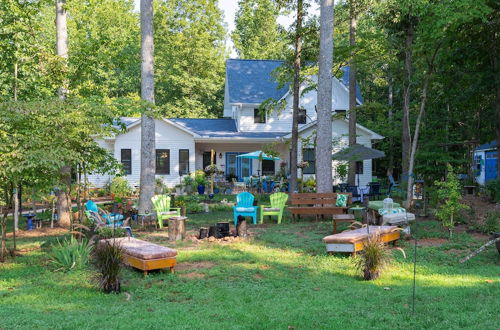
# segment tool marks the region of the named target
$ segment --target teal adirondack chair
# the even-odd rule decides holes
[[[116,213],[109,213],[98,207],[96,203],[92,200],[88,200],[85,205],[86,206],[86,210],[89,211],[97,213],[99,216],[105,220],[107,224],[115,225],[118,226],[122,226],[123,224],[124,216],[120,214]]]
[[[277,222],[280,224],[282,219],[284,210],[289,196],[285,193],[279,192],[270,195],[270,205],[263,205],[261,208],[260,219],[260,223],[263,223],[264,216],[277,216],[278,218]]]
[[[157,219],[159,228],[163,228],[163,221],[171,217],[176,216],[180,216],[180,208],[174,208],[170,207],[171,201],[170,196],[164,195],[157,195],[152,197],[152,202],[154,207],[157,214]]]
[[[253,223],[256,224],[257,222],[257,214],[258,206],[253,206],[254,197],[251,193],[245,192],[241,192],[243,193],[238,194],[236,199],[238,203],[233,207],[234,215],[234,223],[236,227],[238,218],[239,215],[244,216],[251,216],[253,219]]]

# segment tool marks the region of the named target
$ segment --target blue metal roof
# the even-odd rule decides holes
[[[284,96],[289,89],[289,84],[278,90],[278,83],[272,76],[272,72],[283,64],[283,61],[275,60],[256,60],[228,59],[226,62],[226,76],[229,94],[229,103],[261,103],[270,98],[277,100]]]
[[[343,75],[341,79],[341,81],[348,89],[349,87],[349,74],[350,68],[349,66],[345,66],[341,68]],[[364,102],[361,93],[360,87],[358,83],[356,83],[356,96],[359,101]]]
[[[169,120],[177,124],[198,135],[203,136],[225,138],[274,138],[286,135],[286,132],[237,132],[236,123],[234,119],[210,119],[176,118],[169,118]]]
[[[479,146],[476,149],[475,147],[475,151],[485,150],[492,149],[496,148],[497,146],[496,140],[494,140],[490,142]]]

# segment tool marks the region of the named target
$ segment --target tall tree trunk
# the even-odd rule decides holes
[[[405,75],[404,98],[403,107],[402,130],[402,171],[403,175],[409,174],[409,167],[411,147],[410,117],[410,98],[411,86],[412,64],[412,47],[414,35],[414,28],[412,23],[410,22],[407,27],[405,33]]]
[[[298,119],[300,99],[300,74],[301,66],[302,44],[302,32],[303,10],[303,0],[298,0],[297,4],[295,40],[294,78],[293,79],[293,113],[291,145],[290,165],[291,169],[290,182],[290,192],[294,192],[297,191],[297,183],[298,143]]]
[[[14,220],[14,224],[13,228],[16,232],[19,228],[19,217],[20,213],[19,209],[19,190],[17,185],[16,184],[13,193],[13,199],[14,205],[13,210],[14,210],[13,214]]]
[[[151,199],[154,195],[155,189],[155,123],[154,119],[149,113],[149,108],[141,114],[141,163],[140,186],[139,209],[139,213],[146,213],[146,211],[152,211],[152,203]],[[149,103],[154,104],[154,53],[153,30],[153,0],[141,0],[140,5],[141,43],[141,98]]]
[[[69,193],[68,191],[71,184],[71,166],[63,166],[60,170],[60,176],[61,186],[57,196],[57,206],[59,221],[59,225],[65,227],[69,227],[71,222],[71,203],[67,201],[70,200]],[[65,8],[66,0],[56,0],[56,49],[57,55],[64,59],[67,66],[68,52],[68,44],[67,21],[67,12]],[[60,99],[64,100],[68,93],[68,82],[66,79],[57,91]]]
[[[333,31],[334,19],[333,0],[321,0],[320,15],[320,42],[319,65],[318,84],[317,103],[318,107],[317,116],[317,126],[316,149],[316,188],[318,193],[323,193],[332,192],[332,94],[332,76],[331,72],[333,63]]]
[[[411,148],[408,173],[411,174],[408,176],[407,195],[407,199],[405,205],[406,209],[407,208],[411,207],[413,183],[414,179],[413,173],[417,148],[418,141],[419,137],[419,133],[426,104],[427,98],[427,93],[431,75],[429,71],[424,78],[424,86],[423,86],[421,102],[419,112],[415,126],[415,129],[412,143]]]
[[[356,108],[357,104],[356,99],[356,73],[355,52],[357,23],[356,0],[350,0],[350,17],[349,40],[350,47],[349,76],[349,146],[356,144]],[[348,168],[348,185],[356,185],[356,161],[350,160]]]
[[[393,122],[393,81],[392,77],[389,76],[388,81],[388,103],[389,107],[388,116],[389,124],[392,132]],[[388,170],[392,173],[393,173],[394,163],[394,151],[393,153],[394,145],[394,138],[391,133],[391,135],[389,138],[389,161]]]

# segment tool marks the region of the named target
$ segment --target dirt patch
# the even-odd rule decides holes
[[[32,230],[30,231],[24,230],[20,230],[16,231],[16,237],[19,238],[34,238],[38,237],[57,236],[64,235],[69,233],[68,229],[58,227],[54,228],[46,227],[45,228],[41,228]],[[10,238],[12,237],[12,233],[7,233],[7,237]]]
[[[206,261],[199,261],[201,262],[181,263],[175,266],[176,271],[190,270],[201,269],[205,269],[214,267],[216,264],[212,262]]]
[[[254,280],[255,279],[258,279],[259,280],[264,278],[265,277],[261,274],[257,274],[253,275]]]
[[[448,240],[443,238],[426,238],[424,239],[419,239],[417,242],[417,246],[430,247],[440,246],[448,242]]]
[[[205,274],[203,274],[195,272],[189,272],[191,273],[180,274],[179,276],[184,278],[195,279],[200,279],[205,277]]]
[[[263,270],[267,270],[271,267],[268,265],[262,265],[258,267],[260,268],[259,269]]]

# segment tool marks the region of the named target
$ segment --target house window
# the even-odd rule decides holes
[[[270,175],[274,175],[275,173],[275,161],[273,160],[262,160],[262,175],[266,175],[264,176]]]
[[[315,174],[315,149],[313,148],[307,148],[302,150],[302,159],[304,162],[308,162],[308,166],[303,169],[303,174]]]
[[[121,163],[123,167],[124,174],[127,175],[131,175],[132,173],[132,164],[131,153],[131,149],[121,149]]]
[[[264,112],[257,108],[255,108],[254,111],[254,123],[266,123],[266,116]]]
[[[209,151],[205,152],[203,152],[203,169],[204,169],[210,165],[211,165],[211,152]],[[216,158],[217,160],[216,153],[215,154],[214,152],[213,163],[216,164]]]
[[[480,172],[481,172],[481,165],[482,157],[481,155],[477,155],[473,158],[475,158],[476,170]]]
[[[362,175],[363,173],[363,161],[357,161],[356,164],[356,174]]]
[[[299,108],[298,117],[298,124],[306,124],[307,122],[307,113],[306,109],[302,109],[304,108],[300,109]]]
[[[189,173],[189,149],[180,149],[179,152],[179,174],[180,176],[185,175]]]
[[[156,149],[156,174],[165,175],[169,175],[170,173],[170,150],[168,149]]]

